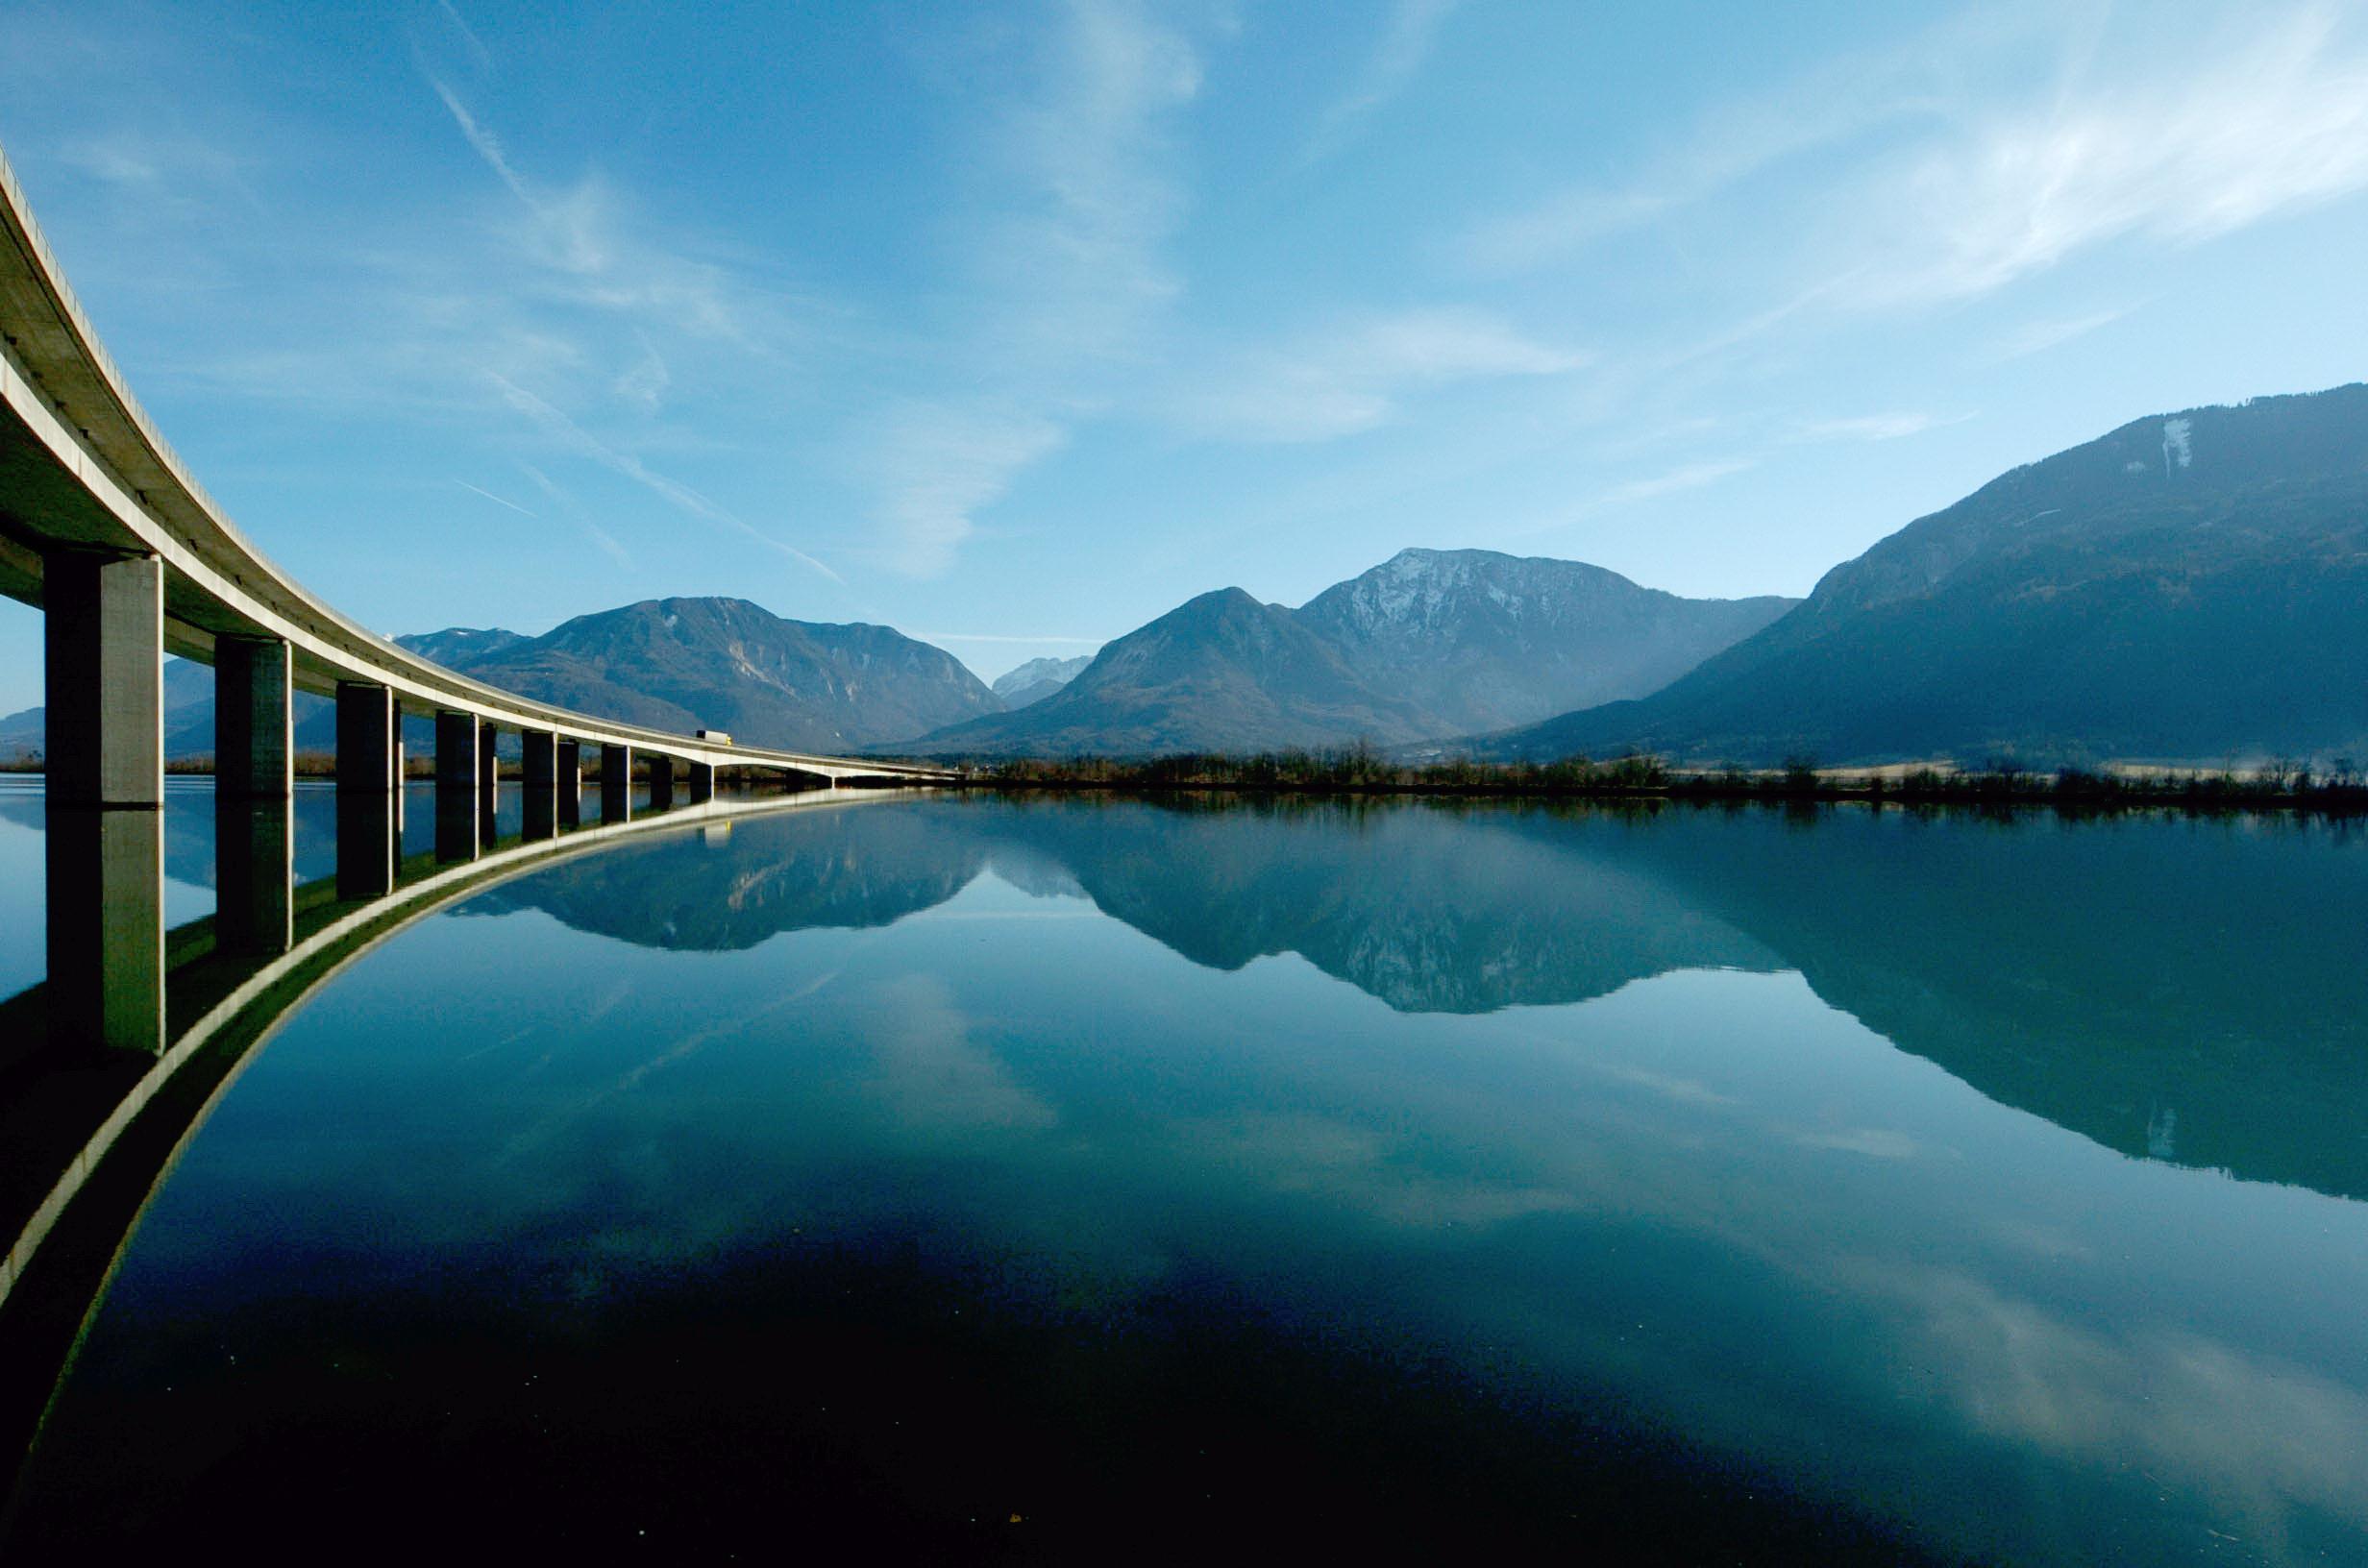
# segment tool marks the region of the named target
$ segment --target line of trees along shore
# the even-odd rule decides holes
[[[1579,757],[1545,763],[1492,763],[1461,759],[1420,764],[1396,763],[1368,748],[1295,751],[1249,755],[1184,754],[1131,761],[1102,758],[991,760],[970,771],[972,785],[1006,789],[1147,791],[1191,790],[1388,794],[1640,796],[1702,799],[1788,799],[2089,806],[2178,806],[2195,809],[2295,809],[2347,814],[2368,812],[2368,776],[2347,758],[2321,772],[2300,762],[2277,762],[2257,770],[2037,771],[2002,760],[1983,769],[1823,770],[1808,759],[1794,759],[1779,770],[1679,770],[1653,756],[1632,755],[1601,761]]]

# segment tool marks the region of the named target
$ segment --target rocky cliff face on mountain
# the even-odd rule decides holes
[[[1009,709],[1017,709],[1043,699],[1060,689],[1091,664],[1094,655],[1085,654],[1065,658],[1045,657],[1028,660],[995,680],[991,688]]]
[[[1644,699],[1603,705],[1489,739],[1478,748],[1499,756],[1607,755],[1635,747],[1701,762],[1771,763],[1793,753],[1838,763],[1944,756],[1974,764],[2007,754],[2036,763],[2368,755],[2368,384],[2140,419],[2092,442],[2007,474],[1948,509],[1917,521],[1828,575],[1799,609]]]
[[[1237,587],[1204,595],[1111,644],[1061,690],[1021,711],[954,726],[910,744],[924,752],[989,754],[1126,754],[1389,745],[1466,734],[1602,699],[1646,693],[1784,613],[1791,600],[1693,600],[1647,589],[1596,566],[1481,551],[1411,550],[1295,609],[1260,602]]]

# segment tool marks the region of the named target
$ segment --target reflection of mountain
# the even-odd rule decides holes
[[[462,914],[539,909],[572,927],[652,947],[704,950],[748,950],[787,930],[875,927],[945,901],[966,887],[984,864],[981,846],[944,813],[877,808],[800,812],[733,822],[728,834],[715,830],[625,846],[489,890],[463,907]]]
[[[1259,803],[1232,808],[1171,810],[1136,802],[1098,801],[991,817],[996,838],[1065,863],[1084,893],[1104,910],[1200,964],[1232,970],[1260,956],[1291,951],[1402,1011],[1485,1012],[1507,1006],[1573,1003],[1670,968],[1714,967],[1772,969],[1782,961],[1740,930],[1692,909],[1538,812]]]
[[[2368,1102],[2368,969],[2358,962],[2356,924],[2332,913],[2368,907],[2368,846],[2335,828],[2281,819],[1986,822],[1959,816],[1933,821],[1839,811],[1800,832],[1761,812],[1636,837],[1634,850],[1695,906],[1761,935],[1830,1002],[1996,1100],[2027,1110],[2120,1151],[2368,1197],[2368,1135],[2348,1109]]]
[[[1246,801],[1217,806],[1086,797],[1016,806],[997,801],[814,813],[741,824],[727,846],[675,839],[583,861],[480,895],[477,909],[540,907],[572,925],[655,946],[746,948],[786,929],[880,924],[953,896],[988,863],[1014,885],[1048,895],[1078,894],[1199,965],[1234,969],[1262,955],[1291,952],[1402,1011],[1468,1012],[1578,1001],[1685,968],[1797,968],[1825,1000],[1985,1093],[2122,1151],[2368,1197],[2368,1138],[2347,1109],[2368,1101],[2368,968],[2357,964],[2356,930],[2332,913],[2368,907],[2368,843],[2285,819],[2064,821],[1832,810],[1806,817],[1755,808],[1628,812],[1535,806]]]
[[[2287,820],[2071,821],[1829,811],[1808,819],[1764,810],[1663,809],[1648,819],[1587,809],[1246,805],[1220,810],[1082,803],[990,818],[998,838],[1062,861],[1100,907],[1198,962],[1231,968],[1263,952],[1294,951],[1401,1010],[1464,1011],[1578,1000],[1668,969],[1707,965],[1798,968],[1822,998],[1984,1092],[2123,1152],[2368,1197],[2368,1134],[2342,1109],[2368,1102],[2368,968],[2357,963],[2356,927],[2319,913],[2368,907],[2368,845]]]

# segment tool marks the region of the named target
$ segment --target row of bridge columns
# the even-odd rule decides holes
[[[61,550],[45,559],[47,985],[51,1033],[62,1041],[156,1053],[166,1040],[163,920],[163,563],[155,556],[114,557]],[[222,635],[215,642],[216,950],[272,956],[294,943],[292,665],[290,646],[277,638]],[[403,840],[403,708],[385,685],[341,681],[335,692],[336,892],[341,900],[382,896],[396,886]],[[501,788],[494,725],[466,711],[434,712],[435,857],[443,862],[476,859],[492,841]],[[523,830],[527,840],[547,839],[581,821],[582,742],[549,729],[523,730]],[[600,758],[602,821],[624,821],[632,814],[633,747],[603,745]],[[648,752],[650,804],[660,810],[675,803],[677,758]],[[690,763],[686,789],[693,802],[713,797],[714,766]]]

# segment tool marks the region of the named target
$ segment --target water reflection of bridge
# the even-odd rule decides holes
[[[398,930],[461,898],[510,878],[638,837],[697,827],[713,836],[749,818],[849,807],[882,796],[819,790],[742,797],[722,796],[656,812],[618,800],[604,820],[580,824],[574,814],[527,812],[523,832],[496,839],[490,802],[470,801],[472,821],[455,827],[439,796],[435,849],[397,859],[399,794],[337,797],[337,874],[299,885],[290,874],[289,803],[223,797],[215,817],[217,914],[166,932],[161,943],[163,1041],[160,1052],[92,1051],[48,1028],[59,992],[115,983],[103,971],[119,958],[104,948],[80,955],[102,973],[47,980],[0,1003],[0,1218],[11,1247],[0,1268],[0,1429],[12,1467],[30,1442],[55,1380],[146,1199],[210,1105],[275,1026],[332,976]],[[112,891],[140,920],[160,919],[161,875],[132,878]],[[52,813],[48,832],[87,832],[108,814]],[[140,831],[160,834],[160,814],[147,813]]]
[[[0,159],[0,592],[44,610],[50,960],[48,1026],[89,1043],[155,1055],[165,1042],[164,939],[154,890],[160,874],[163,758],[161,660],[168,650],[215,667],[216,767],[227,869],[214,938],[221,946],[284,951],[293,926],[284,863],[292,778],[291,695],[300,688],[335,698],[337,782],[353,820],[337,878],[346,896],[381,896],[392,887],[405,710],[433,716],[438,855],[457,863],[477,854],[496,780],[496,738],[519,735],[529,823],[550,831],[576,814],[586,745],[598,750],[604,812],[622,815],[635,776],[646,771],[652,804],[669,805],[681,769],[694,802],[712,796],[719,768],[826,781],[926,782],[949,777],[943,771],[724,744],[595,718],[474,682],[363,628],[299,586],[238,533],[156,432],[90,329],[32,218],[11,168]]]

